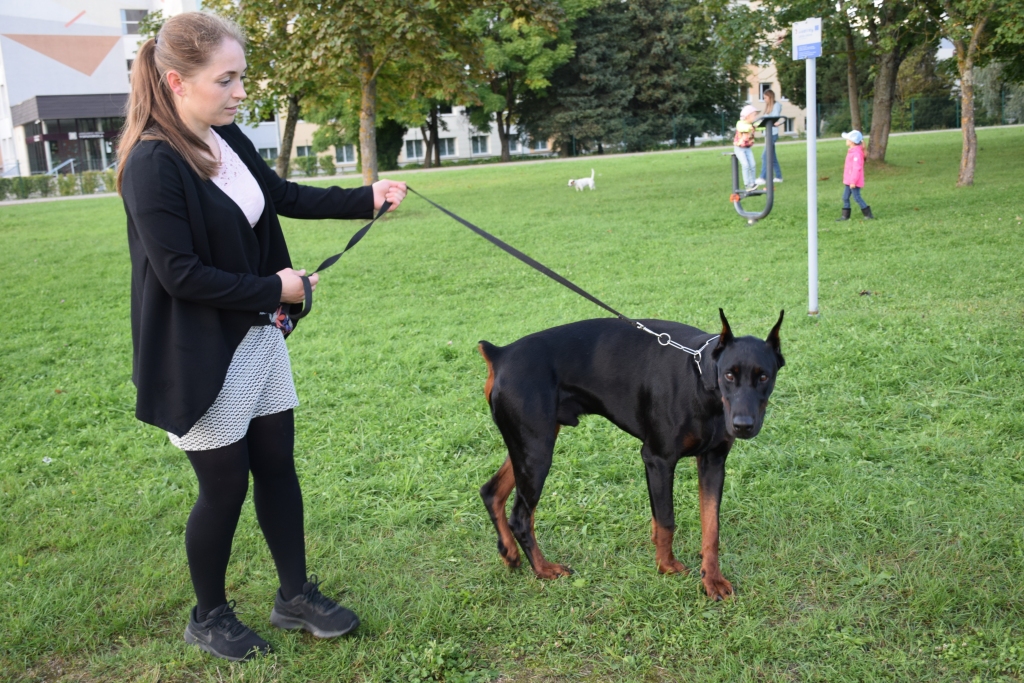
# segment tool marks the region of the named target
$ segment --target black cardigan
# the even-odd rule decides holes
[[[284,181],[269,168],[246,136],[234,125],[214,127],[250,170],[264,193],[266,207],[257,224],[252,228],[240,207],[211,181],[203,181],[165,141],[139,141],[125,161],[122,189],[132,266],[131,313],[133,344],[133,380],[137,389],[136,418],[179,436],[186,434],[213,403],[223,384],[233,353],[261,312],[272,312],[280,305],[281,281],[274,273],[292,265],[277,214],[295,218],[371,218],[373,211],[372,188],[315,188]]]

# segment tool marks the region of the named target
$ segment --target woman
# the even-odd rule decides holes
[[[129,112],[120,142],[118,186],[126,208],[132,269],[133,380],[137,388],[137,418],[166,430],[173,444],[185,451],[198,479],[199,494],[186,525],[185,542],[190,573],[197,599],[185,631],[185,640],[218,657],[238,661],[269,650],[268,643],[239,621],[225,593],[225,574],[234,533],[251,471],[257,519],[273,556],[280,582],[271,616],[272,625],[287,629],[302,628],[322,638],[348,633],[359,624],[356,615],[319,593],[317,577],[306,575],[302,497],[293,461],[295,391],[283,331],[290,329],[288,310],[303,301],[302,270],[293,270],[277,214],[298,218],[367,218],[387,200],[396,208],[407,194],[405,184],[385,180],[355,190],[313,188],[284,181],[271,171],[233,121],[239,104],[246,96],[242,81],[246,67],[243,36],[235,24],[210,14],[186,13],[169,18],[157,36],[141,45],[133,67]]]
[[[782,104],[776,101],[774,92],[770,89],[766,89],[763,94],[765,105],[763,116],[782,116]],[[765,185],[767,181],[767,144],[763,150],[761,163],[762,167],[761,173],[756,182],[757,185]],[[776,146],[776,152],[774,156],[774,183],[781,183],[783,180],[781,169],[778,159]],[[784,125],[784,119],[779,119],[771,128],[770,134],[772,135],[773,142],[777,142],[779,133],[778,128]],[[765,135],[769,134],[768,130]]]

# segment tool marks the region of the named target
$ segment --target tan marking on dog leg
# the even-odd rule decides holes
[[[530,528],[530,538],[532,549],[532,566],[538,578],[545,579],[554,579],[571,575],[572,571],[567,567],[563,565],[547,561],[544,557],[537,543],[534,528],[534,523],[535,517],[531,513]]]
[[[492,509],[497,521],[497,528],[500,540],[505,549],[502,559],[508,567],[518,567],[520,562],[518,545],[510,528],[506,512],[506,503],[515,486],[514,474],[510,458],[506,458],[502,466],[494,476],[494,497]]]
[[[677,573],[688,574],[689,570],[674,557],[672,546],[675,531],[660,526],[652,517],[652,540],[656,548],[656,564],[658,571],[664,574],[673,574]]]
[[[708,596],[715,600],[721,600],[733,596],[733,589],[731,583],[722,575],[719,563],[719,505],[712,495],[707,495],[701,487],[699,491],[701,528],[702,529],[701,572],[702,581]]]

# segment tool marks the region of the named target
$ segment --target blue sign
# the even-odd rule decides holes
[[[800,60],[812,58],[817,58],[822,56],[822,43],[814,43],[801,45],[796,48],[796,59]]]

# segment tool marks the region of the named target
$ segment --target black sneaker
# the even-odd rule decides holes
[[[234,610],[235,600],[211,610],[206,621],[197,622],[196,606],[191,610],[189,622],[184,633],[185,643],[193,644],[216,657],[231,661],[246,661],[259,654],[267,654],[270,650],[269,644],[248,627],[239,621]]]
[[[301,628],[319,638],[332,638],[347,634],[355,629],[360,624],[357,616],[351,611],[339,605],[319,592],[318,576],[310,575],[310,581],[304,584],[303,593],[288,601],[284,600],[279,589],[275,597],[275,604],[270,617],[271,624],[279,628],[291,630]]]

